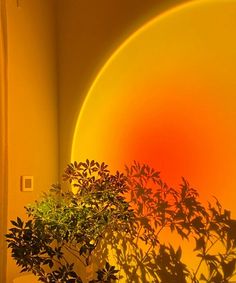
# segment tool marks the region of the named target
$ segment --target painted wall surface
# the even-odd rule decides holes
[[[230,210],[234,219],[236,214],[235,204],[236,200],[235,188],[236,152],[236,86],[235,82],[236,72],[236,42],[234,34],[236,29],[236,0],[226,0],[222,1],[200,0],[185,4],[156,17],[127,40],[124,44],[110,59],[97,77],[88,94],[81,110],[76,130],[72,154],[72,160],[94,159],[100,162],[104,161],[111,165],[112,169],[123,169],[125,164],[131,164],[133,160],[149,164],[161,172],[161,178],[171,186],[178,187],[182,176],[188,180],[193,187],[197,189],[203,201],[213,201],[212,195],[217,197],[226,209]],[[186,249],[186,261],[194,267],[197,258],[192,256],[191,251]]]
[[[7,62],[6,58],[7,46],[7,39],[6,16],[6,12],[5,1],[1,1],[0,4],[0,83],[0,144],[0,220],[0,249],[1,253],[0,260],[0,282],[6,282],[5,276],[6,264],[6,243],[4,235],[6,232],[6,221],[7,205],[6,207],[7,199],[7,133],[6,135],[7,127],[6,111],[7,91]]]
[[[7,5],[8,27],[9,99],[8,103],[9,137],[9,187],[8,220],[13,219],[17,216],[24,216],[24,206],[38,198],[41,192],[57,180],[58,158],[58,129],[57,86],[57,74],[59,70],[60,104],[59,108],[60,124],[60,175],[65,165],[70,159],[73,136],[77,119],[82,103],[91,84],[101,67],[117,47],[137,28],[157,13],[184,0],[177,0],[157,1],[148,0],[144,1],[129,0],[115,1],[102,0],[98,2],[63,0],[18,0],[8,0]],[[21,175],[34,175],[34,192],[24,193],[20,191],[20,179]],[[12,282],[12,279],[18,275],[19,270],[8,254],[7,282]],[[55,36],[55,17],[57,13],[57,40]],[[59,69],[57,69],[57,58],[58,60]]]
[[[8,194],[8,220],[17,218],[16,216],[24,217],[24,206],[38,198],[42,191],[48,189],[51,184],[57,182],[58,162],[57,103],[57,84],[55,26],[55,4],[53,0],[30,0],[18,1],[20,6],[17,8],[17,1],[13,0],[8,0],[7,5],[8,27],[8,62],[9,66],[8,103],[8,121],[9,125],[8,132],[9,171],[8,180],[9,189]],[[30,175],[34,176],[34,192],[21,192],[20,187],[20,175]],[[8,254],[7,267],[7,282],[12,282],[12,279],[19,275],[19,269]]]
[[[70,160],[72,141],[76,123],[82,104],[89,89],[93,81],[101,68],[112,54],[125,39],[151,18],[173,6],[186,1],[182,0],[160,0],[156,1],[150,0],[141,1],[133,0],[122,0],[112,1],[108,0],[96,1],[88,1],[58,0],[58,45],[59,67],[59,111],[60,115],[59,119],[60,131],[60,173],[62,173],[66,165]]]
[[[7,4],[8,15],[9,53],[9,106],[8,110],[9,128],[9,189],[8,220],[24,214],[23,206],[33,201],[52,183],[57,182],[58,156],[59,151],[60,168],[59,172],[60,176],[66,164],[70,161],[73,137],[78,116],[85,98],[94,80],[102,67],[115,50],[135,31],[150,19],[171,7],[186,1],[182,0],[152,1],[122,0],[112,1],[108,0],[92,1],[57,0],[55,5],[54,0],[18,0],[20,7],[16,7],[17,1],[9,0]],[[20,188],[20,175],[34,175],[35,190],[31,193],[21,193]],[[19,271],[8,255],[8,283],[17,276]],[[110,89],[115,88],[113,83],[118,78],[111,77],[110,82]],[[57,12],[57,40],[55,36],[55,18]],[[132,89],[133,93],[140,91],[140,96],[145,89]],[[138,129],[133,128],[132,136],[138,133]],[[57,131],[58,127],[57,120],[59,115],[59,140]],[[138,148],[132,148],[134,157]],[[59,104],[57,104],[57,90],[59,94]],[[170,29],[168,35],[172,34],[171,27]],[[86,128],[86,121],[90,122],[87,118],[84,124]],[[184,115],[179,121],[185,119]],[[163,39],[167,33],[163,33]],[[204,124],[204,118],[200,121]],[[168,126],[172,122],[168,120]]]
[[[236,28],[236,1],[217,1],[201,0],[180,6],[165,13],[146,25],[126,42],[112,57],[101,72],[92,86],[81,111],[76,131],[72,155],[73,160],[95,159],[99,161],[105,161],[116,169],[135,160],[148,163],[160,171],[164,179],[171,185],[178,185],[183,175],[205,196],[216,195],[235,213],[235,205],[236,197],[234,193],[236,160],[236,118],[235,111],[236,103],[235,88],[236,64],[236,41],[233,33]]]

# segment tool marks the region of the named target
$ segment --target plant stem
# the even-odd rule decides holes
[[[139,264],[137,264],[135,269],[133,271],[131,276],[131,280],[132,280],[140,265],[141,262],[142,263],[143,262],[149,253],[151,249],[153,246],[154,245],[150,245],[144,256],[140,262],[139,263]]]
[[[204,261],[204,257],[202,257],[193,275],[193,279],[196,279],[197,273],[198,273],[202,263]],[[207,254],[212,247],[221,239],[219,238],[218,238],[213,242],[212,242],[210,246],[206,250],[204,254],[204,256],[207,255]],[[206,240],[209,241],[209,239]]]
[[[65,249],[68,251],[74,256],[86,267],[87,266],[78,255],[73,252],[74,249],[72,249],[68,246],[64,245]]]

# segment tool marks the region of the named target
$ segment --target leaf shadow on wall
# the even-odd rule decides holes
[[[200,282],[213,282],[217,283],[230,282],[235,278],[236,256],[236,220],[231,219],[230,212],[224,208],[215,197],[212,203],[208,203],[207,207],[200,202],[197,190],[190,187],[189,183],[183,178],[180,187],[176,189],[170,187],[160,179],[159,173],[147,165],[135,163],[126,169],[129,191],[127,198],[134,212],[134,219],[129,231],[109,231],[104,235],[98,248],[93,256],[98,266],[104,266],[105,259],[109,258],[110,263],[120,270],[118,282],[144,282],[181,283],[190,282],[195,283]],[[194,267],[187,264],[189,259],[196,258],[196,263]],[[191,247],[186,251],[186,243]]]

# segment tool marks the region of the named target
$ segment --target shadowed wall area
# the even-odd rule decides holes
[[[91,1],[58,0],[58,55],[59,63],[58,67],[59,75],[58,85],[59,87],[59,98],[60,156],[60,172],[62,172],[67,164],[70,160],[72,141],[77,119],[83,102],[91,85],[101,68],[117,48],[134,32],[150,19],[168,9],[186,1],[182,0],[172,0],[158,1],[149,0],[143,1],[129,0],[109,1],[111,0]]]
[[[110,164],[114,170],[123,168],[123,164],[130,164],[134,160],[147,163],[159,170],[163,179],[171,186],[177,187],[181,181],[181,176],[185,177],[198,191],[203,201],[211,200],[213,195],[220,199],[224,207],[231,210],[234,217],[236,213],[235,206],[236,196],[235,192],[236,144],[235,86],[236,64],[236,42],[233,34],[236,27],[236,1],[209,1],[205,0],[188,3],[164,13],[145,25],[119,48],[100,71],[89,91],[78,118],[71,157],[72,161],[77,160],[93,159]],[[194,265],[196,260],[187,252],[186,258]]]
[[[8,208],[8,220],[22,215],[24,206],[38,198],[44,190],[57,181],[58,177],[63,171],[65,164],[69,162],[73,135],[78,113],[87,91],[97,72],[117,46],[144,22],[157,13],[182,1],[177,0],[167,1],[154,1],[106,1],[38,0],[8,0],[7,5],[8,54],[7,59],[9,67],[8,74],[8,105],[7,110],[8,125],[7,129],[8,133],[8,203],[3,207]],[[20,191],[20,179],[22,175],[34,175],[34,192],[24,193]],[[7,262],[7,282],[12,282],[12,278],[19,276],[19,270],[9,256]],[[60,159],[58,147],[60,142]],[[60,138],[57,137],[60,131]],[[59,170],[59,160],[61,165]]]
[[[134,160],[147,163],[158,169],[165,180],[171,185],[175,186],[179,184],[181,176],[186,178],[207,198],[212,195],[219,197],[235,214],[235,196],[236,140],[235,129],[236,121],[235,108],[236,42],[233,34],[236,27],[236,1],[195,1],[194,2],[180,6],[158,16],[142,28],[125,42],[110,59],[99,74],[91,87],[79,116],[75,133],[72,155],[72,160],[84,160],[88,158],[106,162],[115,168],[123,168],[123,164],[130,163]]]
[[[8,222],[18,216],[24,218],[24,206],[34,201],[53,183],[57,182],[68,162],[88,158],[106,162],[114,169],[123,169],[124,163],[130,163],[134,160],[147,163],[161,171],[161,178],[169,184],[178,188],[182,175],[199,191],[203,201],[216,194],[224,206],[232,211],[235,218],[235,165],[236,145],[235,88],[236,44],[233,32],[236,28],[236,9],[234,0],[200,1],[168,0],[164,1],[110,0],[93,1],[71,0],[8,0],[7,4],[8,48],[8,103],[7,107],[8,157],[8,200],[4,207],[8,214]],[[12,283],[12,279],[19,276],[19,270],[8,252],[7,263],[7,283]],[[27,193],[21,192],[20,179],[23,175],[34,176],[34,191]],[[179,6],[187,1],[190,5]]]

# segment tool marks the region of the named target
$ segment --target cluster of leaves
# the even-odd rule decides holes
[[[30,271],[39,277],[39,280],[43,282],[61,282],[74,282],[81,283],[81,280],[73,270],[73,264],[70,265],[65,258],[62,252],[62,246],[57,244],[52,236],[45,228],[42,222],[38,220],[29,220],[25,223],[18,217],[16,221],[10,221],[14,227],[10,229],[10,233],[6,235],[7,237],[8,245],[12,250],[12,256],[16,261],[17,265],[21,267],[21,272]],[[57,268],[50,272],[45,271],[52,268],[56,262],[58,263]]]
[[[82,282],[81,278],[76,273],[74,264],[70,264],[68,260],[68,254],[73,257],[73,262],[78,262],[87,267],[90,263],[92,254],[101,239],[108,230],[116,230],[128,232],[132,230],[132,224],[134,216],[132,210],[125,199],[124,194],[127,190],[127,186],[126,177],[118,172],[114,175],[111,174],[104,163],[100,164],[94,161],[90,162],[88,161],[79,163],[69,164],[63,176],[64,180],[70,182],[77,191],[76,195],[70,191],[64,193],[60,186],[52,186],[50,192],[43,195],[42,199],[25,208],[30,219],[25,224],[19,217],[16,221],[12,221],[13,227],[7,235],[8,246],[12,249],[12,256],[23,271],[30,271],[37,275],[42,282]],[[106,262],[105,268],[97,270],[97,279],[90,282],[112,282],[116,277],[117,270]]]
[[[42,199],[27,208],[27,213],[30,218],[25,224],[20,218],[12,222],[13,227],[7,237],[14,258],[23,271],[31,271],[37,275],[42,282],[83,282],[79,275],[81,270],[77,271],[77,262],[88,266],[94,258],[103,268],[99,268],[97,272],[97,278],[89,281],[90,283],[101,282],[112,282],[118,279],[118,270],[105,261],[112,252],[120,271],[119,280],[123,276],[127,282],[185,283],[190,282],[227,283],[234,277],[236,262],[236,220],[231,219],[230,212],[224,209],[217,199],[206,207],[200,202],[197,191],[184,179],[178,188],[172,188],[160,179],[159,173],[149,166],[135,162],[130,166],[126,166],[125,172],[112,175],[105,164],[87,160],[83,163],[68,164],[63,178],[71,184],[76,193],[68,192],[63,192],[60,186],[53,186],[49,194],[45,194]],[[199,260],[195,270],[191,269],[182,261],[182,248],[166,242],[163,238],[167,232],[178,235],[181,240],[195,240],[195,246],[193,252]],[[69,260],[68,253],[72,255],[73,265]]]

